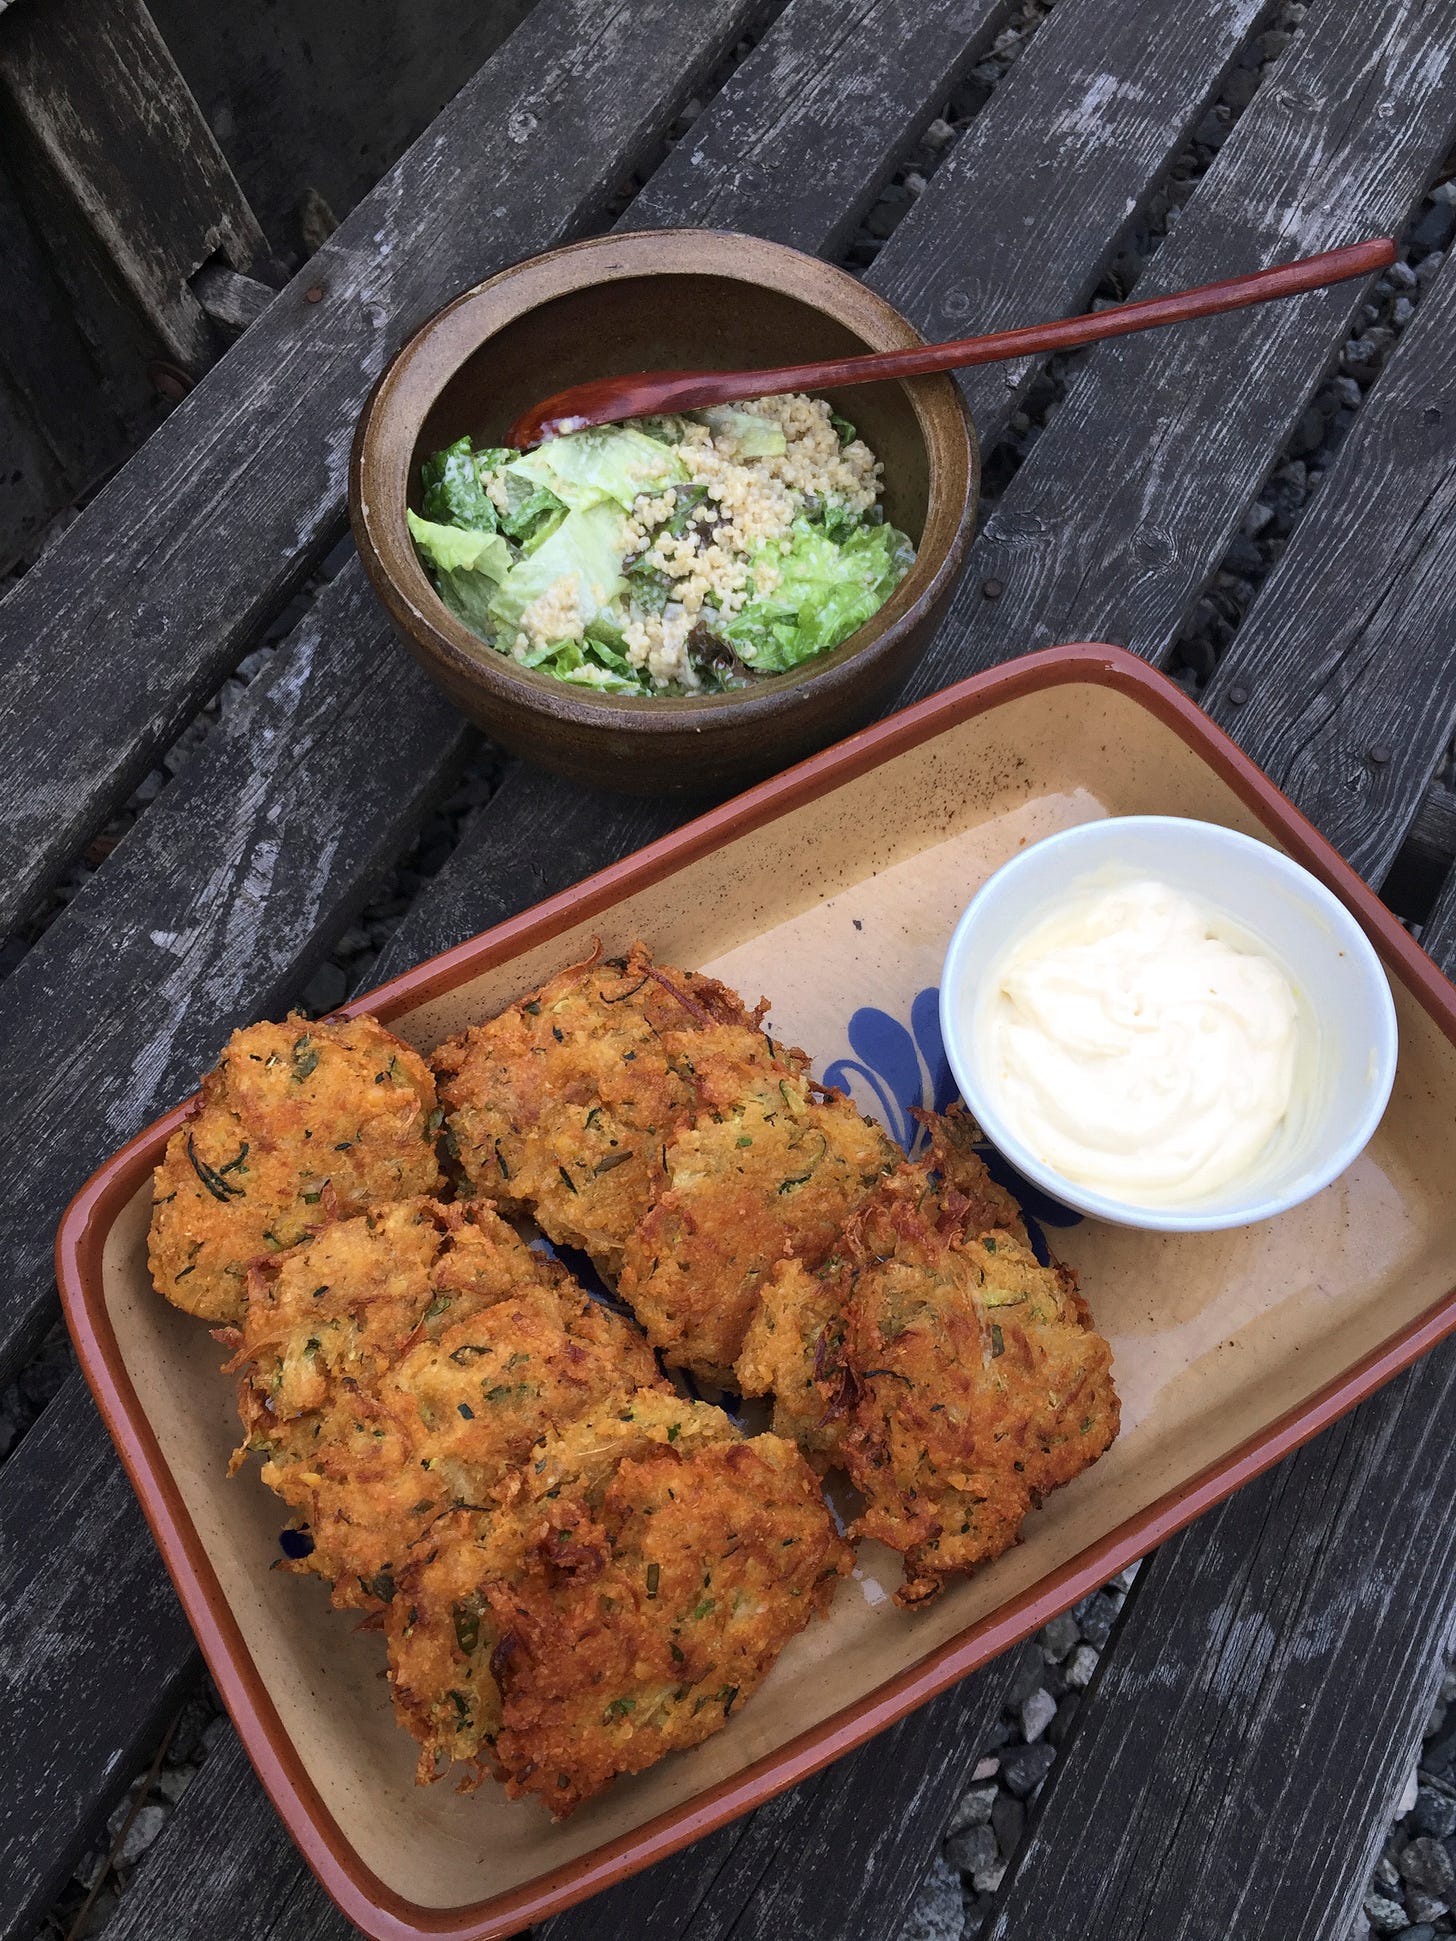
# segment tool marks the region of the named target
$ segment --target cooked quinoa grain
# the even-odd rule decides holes
[[[829,650],[862,625],[889,598],[914,559],[909,539],[884,523],[878,504],[882,468],[869,448],[824,400],[793,394],[671,418],[646,419],[569,435],[528,454],[471,448],[466,439],[425,463],[422,518],[410,513],[412,531],[446,604],[482,639],[522,664],[574,683],[627,694],[687,694],[749,684]]]

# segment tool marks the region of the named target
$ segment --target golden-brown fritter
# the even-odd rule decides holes
[[[173,1304],[208,1320],[236,1323],[242,1320],[248,1267],[254,1259],[287,1250],[330,1218],[356,1214],[369,1204],[438,1191],[442,1183],[435,1147],[438,1120],[434,1080],[422,1057],[370,1017],[311,1022],[296,1016],[280,1024],[261,1023],[234,1033],[215,1070],[203,1078],[199,1105],[171,1139],[155,1176],[149,1252],[154,1285]]]
[[[667,1186],[628,1239],[618,1286],[667,1362],[727,1387],[767,1280],[778,1262],[792,1255],[813,1267],[836,1242],[849,1218],[894,1162],[894,1149],[883,1133],[836,1092],[819,1096],[802,1053],[776,1047],[772,1055],[740,1069],[737,1096],[724,1097],[681,1130],[666,1151]]]
[[[623,959],[572,967],[489,1024],[466,1033],[434,1054],[450,1134],[472,1188],[512,1211],[528,1211],[556,1242],[582,1247],[630,1304],[668,1363],[726,1384],[766,1273],[788,1252],[816,1259],[894,1157],[888,1140],[841,1097],[813,1085],[803,1053],[771,1042],[737,995],[712,978],[657,966],[639,943]]]
[[[736,1364],[736,1386],[744,1396],[774,1396],[773,1432],[793,1439],[820,1469],[839,1462],[846,1417],[840,1368],[847,1321],[845,1304],[853,1285],[853,1263],[846,1273],[843,1249],[837,1248],[814,1268],[794,1259],[781,1262],[769,1275]],[[919,1114],[930,1134],[928,1148],[918,1163],[926,1194],[935,1194],[938,1220],[952,1212],[964,1234],[1002,1227],[1024,1238],[1019,1207],[1010,1193],[992,1180],[975,1148],[980,1131],[964,1107],[954,1106],[944,1115]]]
[[[569,1421],[613,1392],[660,1384],[650,1350],[634,1326],[588,1298],[560,1265],[534,1252],[484,1203],[447,1206],[419,1197],[340,1222],[251,1275],[245,1326],[230,1333],[246,1440],[233,1467],[251,1450],[265,1457],[262,1479],[300,1513],[314,1539],[312,1553],[292,1566],[331,1580],[335,1605],[374,1608],[392,1595],[394,1570],[410,1545],[432,1521],[462,1503],[479,1503],[549,1426]]]
[[[1039,1266],[1001,1189],[975,1179],[968,1145],[958,1139],[953,1152],[938,1140],[925,1160],[904,1163],[864,1206],[820,1276],[792,1262],[775,1276],[738,1371],[746,1392],[777,1391],[775,1429],[797,1434],[817,1460],[842,1464],[867,1502],[850,1535],[874,1537],[905,1553],[905,1579],[896,1600],[909,1607],[935,1596],[947,1576],[992,1558],[1018,1540],[1024,1517],[1050,1489],[1071,1479],[1104,1452],[1117,1434],[1119,1413],[1107,1343],[1094,1331],[1070,1269]],[[985,1230],[988,1213],[1007,1223]]]
[[[612,1280],[620,1269],[623,1245],[664,1183],[664,1149],[674,1128],[697,1107],[695,1052],[723,1028],[761,1043],[756,1016],[716,980],[681,971],[659,971],[639,944],[625,958],[573,965],[488,1023],[465,1031],[432,1054],[450,1141],[473,1191],[513,1213],[529,1213],[556,1243],[582,1248]]]
[[[812,1472],[793,1446],[772,1435],[745,1440],[718,1409],[654,1393],[623,1398],[545,1440],[493,1510],[464,1511],[436,1526],[406,1571],[386,1621],[397,1712],[423,1745],[418,1778],[429,1782],[457,1760],[503,1778],[512,1796],[535,1793],[560,1817],[622,1775],[712,1735],[763,1679],[785,1644],[827,1605],[853,1554],[836,1532]]]

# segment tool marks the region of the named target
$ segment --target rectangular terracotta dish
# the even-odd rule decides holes
[[[713,971],[753,998],[773,996],[773,1027],[892,1125],[945,1087],[930,1021],[942,952],[956,916],[983,878],[1021,845],[1052,829],[1106,814],[1164,812],[1223,822],[1287,850],[1345,899],[1378,946],[1395,986],[1402,1049],[1394,1096],[1377,1138],[1347,1174],[1308,1205],[1256,1229],[1182,1238],[1052,1220],[1051,1245],[1072,1264],[1114,1352],[1124,1431],[1108,1456],[1029,1518],[1022,1544],[918,1614],[894,1608],[897,1559],[867,1544],[826,1621],[793,1643],[755,1699],[714,1739],[612,1789],[561,1826],[491,1785],[472,1796],[413,1785],[414,1746],[391,1719],[380,1641],[328,1607],[316,1581],[271,1570],[285,1513],[253,1475],[225,1478],[237,1420],[208,1330],[157,1299],[145,1271],[150,1176],[181,1106],[124,1147],[77,1195],[58,1234],[58,1268],[67,1317],[85,1371],[253,1764],[302,1851],[346,1916],[378,1940],[503,1937],[669,1853],[846,1752],[1028,1633],[1333,1420],[1456,1327],[1456,992],[1310,825],[1184,694],[1122,650],[1085,644],[1038,653],[952,688],[811,759],[609,869],[359,1000],[421,1048],[491,1013],[602,938],[609,955],[641,935],[662,960]]]

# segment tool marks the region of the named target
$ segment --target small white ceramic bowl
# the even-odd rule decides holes
[[[971,901],[952,935],[941,980],[940,1019],[947,1056],[964,1098],[991,1143],[1026,1177],[1071,1208],[1111,1223],[1160,1231],[1197,1232],[1253,1224],[1297,1206],[1333,1181],[1364,1149],[1381,1119],[1393,1085],[1397,1058],[1396,1012],[1385,972],[1365,933],[1339,900],[1303,868],[1267,844],[1220,826],[1176,817],[1142,816],[1091,821],[1036,842],[998,870]],[[1264,946],[1290,976],[1312,1044],[1300,1104],[1253,1167],[1206,1197],[1188,1204],[1140,1206],[1080,1186],[1047,1164],[1010,1129],[987,1094],[973,1028],[973,994],[985,988],[1015,944],[1080,888],[1149,876],[1212,905]]]

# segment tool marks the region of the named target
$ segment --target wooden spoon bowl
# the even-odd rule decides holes
[[[481,642],[443,607],[416,556],[404,517],[407,504],[418,509],[420,460],[463,434],[492,445],[533,400],[590,377],[661,368],[764,366],[917,346],[923,340],[897,311],[846,273],[792,249],[724,231],[668,230],[594,238],[523,262],[459,297],[416,332],[387,368],[361,414],[350,467],[350,516],[365,569],[407,646],[458,707],[507,748],[581,782],[636,793],[714,793],[781,768],[863,724],[890,703],[944,612],[974,529],[980,468],[975,436],[957,385],[943,374],[823,393],[850,417],[884,465],[886,517],[912,537],[918,554],[909,574],[880,612],[832,652],[750,688],[703,696],[653,698],[590,693],[523,667]]]

